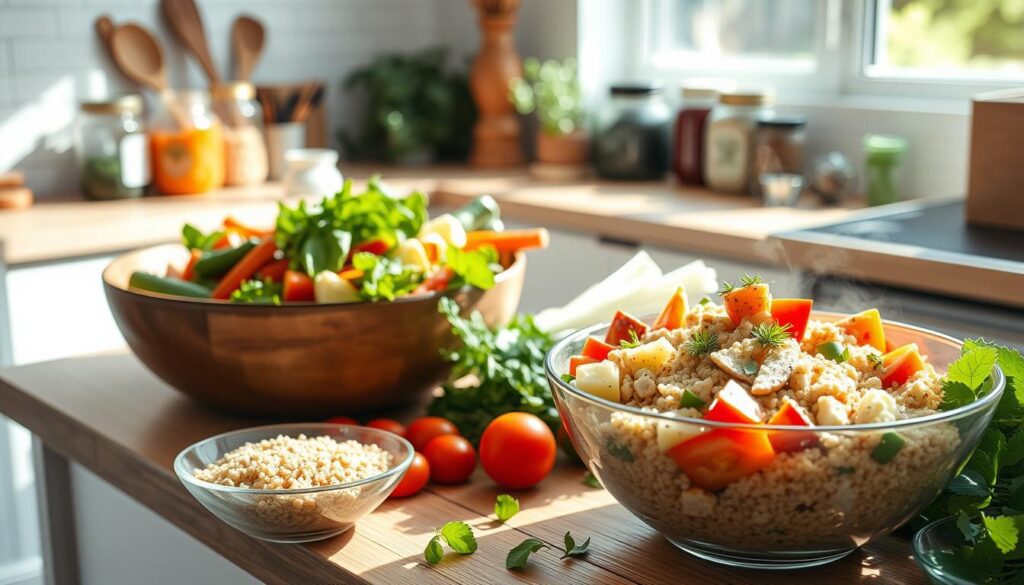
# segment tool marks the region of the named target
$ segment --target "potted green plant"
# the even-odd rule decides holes
[[[510,83],[510,100],[521,114],[536,113],[541,128],[537,135],[536,153],[538,162],[560,165],[581,165],[587,161],[589,150],[589,136],[583,126],[584,116],[582,97],[575,59],[569,58],[562,61],[548,60],[541,62],[535,58],[527,58],[523,64],[523,77],[513,79]]]
[[[370,63],[352,72],[345,80],[346,91],[361,90],[367,98],[367,110],[361,130],[354,137],[343,131],[338,135],[348,158],[380,160],[402,164],[423,164],[436,160],[465,160],[469,153],[476,114],[465,70],[453,70],[447,66],[447,52],[440,47],[411,54],[390,54],[380,56]]]

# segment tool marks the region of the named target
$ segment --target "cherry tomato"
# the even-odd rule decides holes
[[[359,422],[355,419],[350,417],[344,416],[338,416],[329,418],[324,422],[334,424],[353,425],[359,425]]]
[[[406,427],[405,438],[411,442],[415,449],[422,452],[430,441],[436,437],[444,435],[460,435],[458,428],[448,420],[441,417],[431,416],[426,416],[415,420]]]
[[[417,493],[426,485],[430,475],[430,466],[426,458],[421,453],[415,452],[413,460],[410,466],[394,490],[389,497],[394,498],[408,497]]]
[[[515,412],[502,415],[493,420],[484,431],[480,444],[480,456],[481,464],[488,476],[501,486],[510,489],[523,489],[534,486],[546,477],[554,466],[557,450],[555,438],[548,426],[539,418],[532,414]]]
[[[425,448],[424,455],[430,464],[431,478],[435,482],[445,484],[453,484],[465,482],[472,474],[476,466],[476,455],[471,443],[466,439],[457,435],[442,435],[432,439]]]
[[[400,423],[392,419],[384,418],[379,418],[367,422],[365,426],[391,432],[404,437],[405,427]]]

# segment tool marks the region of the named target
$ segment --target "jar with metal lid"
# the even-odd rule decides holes
[[[750,193],[758,197],[761,193],[760,178],[761,174],[781,173],[802,175],[806,140],[806,120],[800,116],[776,116],[772,118],[758,120],[753,143],[750,178]]]
[[[672,165],[679,181],[684,184],[704,185],[703,168],[703,156],[706,120],[717,100],[718,91],[710,88],[696,87],[682,87],[683,104],[677,115],[673,140]]]
[[[598,117],[593,149],[595,170],[601,178],[624,180],[657,180],[663,177],[668,168],[671,111],[663,99],[661,86],[656,84],[613,85],[610,89],[611,98]]]
[[[145,128],[143,121],[143,99],[137,95],[126,95],[112,100],[81,103],[76,125],[74,150],[81,172],[81,188],[86,196],[93,199],[114,199],[141,197],[150,181],[150,171]]]
[[[261,105],[256,99],[256,91],[252,82],[236,81],[214,85],[212,92],[214,110],[224,123],[225,169],[225,184],[234,186],[261,184],[267,179],[268,171],[267,152],[262,129],[263,114]]]
[[[745,193],[748,189],[754,134],[759,120],[773,117],[773,95],[760,91],[739,91],[720,94],[718,103],[712,110],[706,125],[704,160],[704,181],[707,186],[718,191],[738,193]]]
[[[223,128],[220,119],[211,110],[209,94],[203,91],[180,91],[154,115],[150,137],[153,184],[161,194],[194,194],[206,192],[223,186],[225,170]]]

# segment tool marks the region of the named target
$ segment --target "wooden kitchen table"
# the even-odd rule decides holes
[[[516,493],[523,510],[505,525],[494,520],[493,507],[498,490],[481,472],[465,486],[432,487],[412,498],[387,502],[347,533],[325,541],[303,545],[272,544],[252,539],[216,519],[195,501],[174,476],[171,465],[176,454],[187,445],[214,434],[261,422],[212,411],[182,396],[156,378],[129,353],[115,353],[11,368],[0,371],[0,411],[31,430],[45,448],[47,457],[64,458],[79,463],[254,576],[271,584],[365,583],[425,585],[430,583],[487,584],[510,582],[551,583],[673,583],[696,584],[846,583],[901,584],[925,583],[925,579],[912,560],[907,541],[886,537],[836,563],[813,569],[784,572],[735,570],[701,561],[673,548],[665,539],[617,505],[606,491],[583,485],[584,470],[567,465],[560,467],[537,489]],[[478,537],[479,550],[471,556],[448,555],[433,568],[423,562],[423,549],[436,528],[453,519],[469,522]],[[529,536],[558,546],[568,530],[580,541],[592,537],[589,555],[563,562],[549,549],[532,555],[528,569],[515,572],[503,568],[507,551]],[[57,582],[73,583],[78,578],[69,570]],[[73,540],[63,539],[62,546],[74,547]],[[58,557],[73,560],[73,550]],[[73,526],[64,526],[65,534],[74,534]]]

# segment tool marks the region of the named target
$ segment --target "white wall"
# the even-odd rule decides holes
[[[156,31],[163,44],[172,84],[178,87],[205,87],[206,81],[197,65],[186,56],[162,21],[157,0],[0,0],[0,172],[12,169],[23,170],[37,195],[74,192],[78,174],[71,155],[71,128],[80,101],[136,90],[117,73],[95,36],[92,25],[97,15],[107,13],[117,22],[134,20]],[[409,50],[436,44],[434,0],[199,0],[216,66],[222,74],[228,73],[230,57],[229,30],[237,14],[248,13],[262,20],[268,31],[266,52],[254,75],[256,82],[283,82],[317,78],[325,80],[329,89],[326,99],[333,138],[335,128],[353,119],[344,93],[339,89],[340,80],[354,67],[364,63],[379,50]]]

